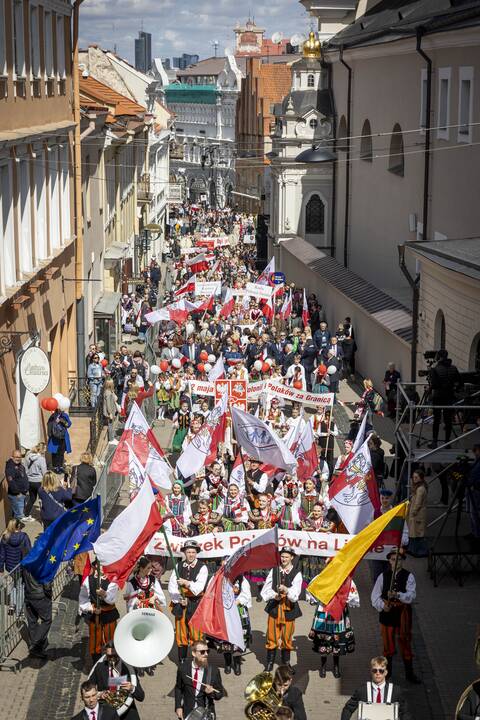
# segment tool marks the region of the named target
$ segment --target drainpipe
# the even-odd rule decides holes
[[[431,135],[431,101],[432,79],[432,60],[429,58],[421,47],[422,37],[425,31],[421,27],[417,29],[417,36],[416,49],[420,56],[425,60],[427,67],[427,82],[426,105],[426,118],[425,135],[424,158],[424,179],[423,202],[423,226],[422,241],[428,240],[428,213],[429,191],[429,175]]]
[[[331,246],[330,250],[332,258],[336,258],[336,203],[337,181],[338,166],[336,159],[333,165],[332,186],[332,194],[331,211],[332,215],[331,224],[331,240],[330,244]],[[333,151],[336,156],[337,154],[337,143],[336,139],[337,127],[337,115],[335,109],[333,116]],[[332,92],[332,64],[328,63],[328,86]]]
[[[73,7],[72,57],[73,112],[75,125],[74,132],[74,187],[75,209],[75,275],[77,346],[77,376],[83,376],[85,372],[85,331],[83,285],[83,223],[82,200],[81,151],[79,69],[79,11],[82,0],[74,0]]]
[[[345,203],[344,226],[344,242],[343,263],[346,268],[348,267],[348,251],[349,229],[350,195],[351,154],[351,107],[352,85],[352,68],[343,60],[343,47],[340,47],[340,53],[339,58],[342,65],[346,68],[348,73],[347,90],[347,137],[346,164],[345,187]]]
[[[412,300],[412,331],[411,354],[411,373],[410,382],[416,382],[417,368],[418,329],[419,289],[420,291],[420,276],[419,272],[414,279],[408,269],[405,262],[405,245],[400,245],[398,248],[400,268],[407,280],[412,290],[413,299]]]

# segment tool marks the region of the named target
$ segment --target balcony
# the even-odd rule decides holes
[[[144,174],[138,182],[137,187],[137,202],[141,205],[152,202],[154,193],[150,186],[150,174]]]

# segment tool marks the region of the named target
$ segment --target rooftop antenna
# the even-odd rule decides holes
[[[113,51],[116,56],[117,53],[117,44],[118,43],[114,42]],[[115,32],[115,22],[112,23],[113,36],[115,37],[116,33]]]
[[[219,41],[217,40],[213,40],[211,43],[214,49],[214,55],[215,59],[217,57]]]

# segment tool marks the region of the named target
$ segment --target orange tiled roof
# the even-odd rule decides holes
[[[111,122],[111,117],[126,116],[136,116],[146,114],[146,108],[132,100],[122,95],[106,85],[100,82],[91,76],[85,78],[81,74],[80,79],[80,91],[82,95],[104,105],[109,106],[110,114],[107,120]]]

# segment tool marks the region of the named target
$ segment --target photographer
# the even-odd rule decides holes
[[[463,384],[457,368],[448,357],[448,352],[445,350],[439,350],[437,354],[437,362],[435,366],[430,369],[428,376],[431,393],[431,398],[433,406],[445,406],[452,405],[455,400],[455,390]],[[433,409],[433,420],[432,441],[428,446],[433,449],[437,447],[441,416],[442,416],[442,407]],[[452,428],[453,412],[453,408],[443,408],[443,417],[445,429],[445,443],[450,440]]]

